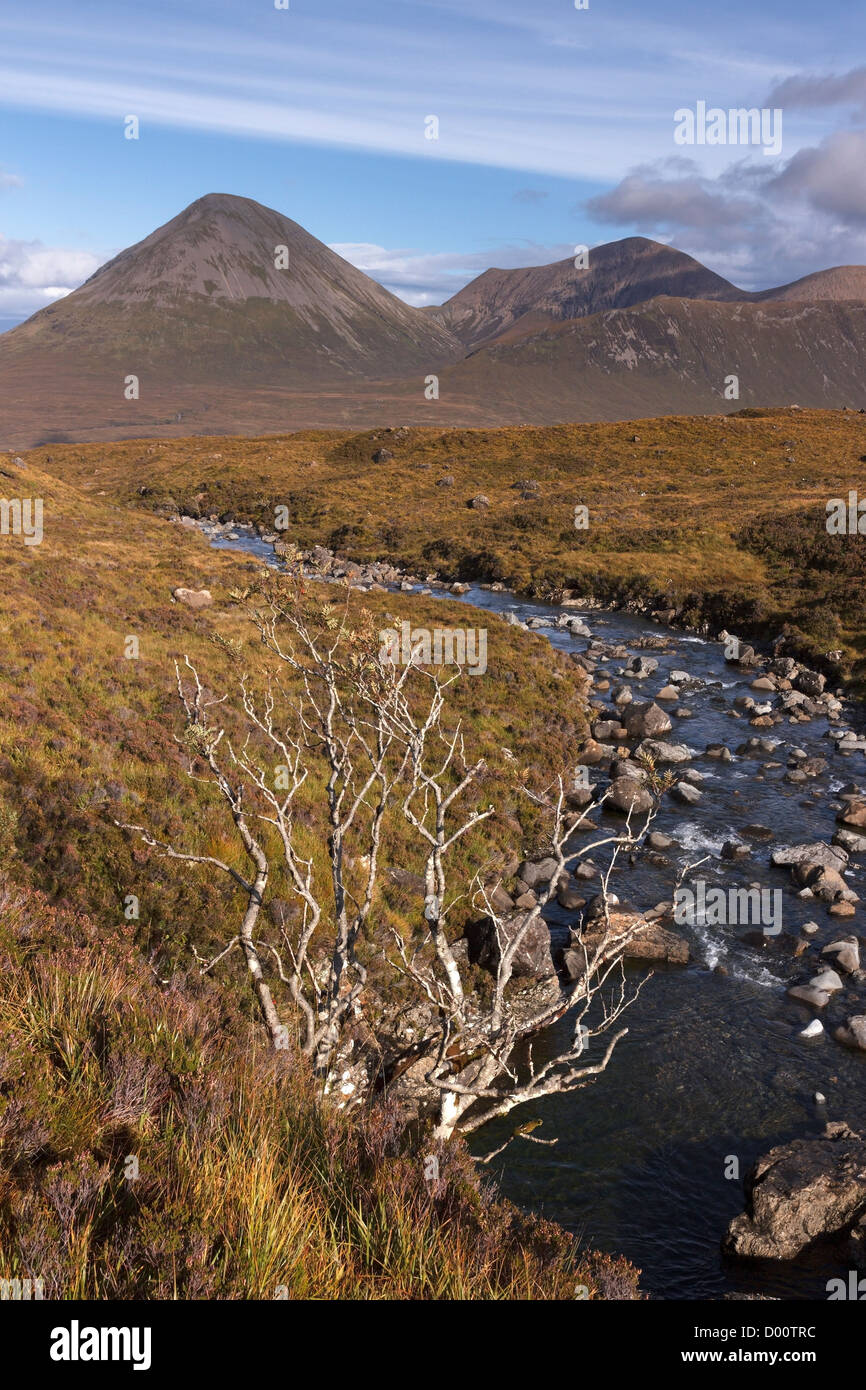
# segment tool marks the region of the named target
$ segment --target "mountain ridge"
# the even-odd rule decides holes
[[[490,425],[632,418],[641,415],[728,410],[725,379],[739,377],[741,405],[860,405],[866,381],[866,267],[835,267],[770,290],[747,293],[676,248],[636,236],[590,250],[588,269],[578,269],[572,260],[516,270],[488,269],[442,305],[422,309],[406,304],[283,214],[233,194],[207,194],[98,269],[82,286],[0,337],[0,444],[20,448],[41,441],[338,427],[362,428],[399,421]],[[132,376],[134,400],[124,388]]]

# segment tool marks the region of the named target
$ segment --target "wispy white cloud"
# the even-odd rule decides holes
[[[18,13],[0,18],[3,60],[0,103],[23,108],[68,112],[120,121],[128,112],[154,124],[486,165],[577,178],[616,179],[634,162],[656,158],[671,138],[673,109],[699,95],[726,105],[794,75],[781,28],[769,31],[764,49],[732,44],[729,15],[709,29],[699,54],[687,24],[672,20],[662,6],[654,20],[645,6],[627,2],[581,14],[570,6],[495,0],[485,3],[373,0],[360,12],[349,0],[332,0],[327,8],[238,15],[238,7],[190,0],[161,14],[159,26],[97,0],[77,16],[58,0],[44,0],[32,22]],[[430,113],[440,116],[440,140],[424,140],[423,119]],[[698,63],[702,92],[693,92]]]

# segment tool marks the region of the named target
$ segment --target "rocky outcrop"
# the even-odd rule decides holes
[[[828,1124],[821,1138],[799,1139],[776,1147],[756,1163],[745,1180],[746,1211],[732,1220],[722,1244],[725,1252],[742,1258],[792,1260],[815,1241],[846,1232],[866,1211],[866,1143],[843,1122]]]
[[[686,940],[639,913],[613,907],[610,910],[609,923],[602,920],[589,921],[580,934],[573,934],[572,946],[563,955],[563,968],[571,980],[579,980],[585,975],[587,963],[602,946],[601,961],[621,953],[625,959],[678,965],[688,964],[689,948]]]
[[[515,911],[500,918],[498,924],[488,915],[468,925],[466,931],[470,962],[496,973],[502,954],[525,927],[525,931],[513,959],[512,975],[516,979],[544,979],[555,975],[556,971],[551,952],[550,930],[541,915],[531,910]]]

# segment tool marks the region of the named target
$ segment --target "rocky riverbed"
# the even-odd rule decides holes
[[[858,1190],[825,1209],[834,1213],[792,1253],[772,1236],[737,1236],[736,1221],[761,1223],[754,1204],[785,1146],[815,1144],[801,1186],[813,1181],[818,1155],[830,1153],[826,1124],[843,1125],[852,1145],[866,1129],[866,939],[862,923],[866,890],[866,751],[862,710],[785,652],[782,642],[762,654],[724,631],[711,640],[571,599],[559,607],[522,602],[496,585],[446,584],[434,575],[405,575],[386,564],[360,566],[318,546],[303,556],[278,533],[262,536],[226,521],[199,524],[214,544],[238,547],[269,562],[299,558],[309,576],[367,587],[448,594],[483,610],[540,633],[582,665],[590,678],[593,721],[570,796],[591,829],[638,823],[661,784],[660,810],[640,849],[617,867],[610,883],[625,921],[638,913],[645,924],[631,970],[660,970],[628,1017],[629,1031],[609,1072],[596,1086],[573,1097],[553,1097],[537,1108],[554,1145],[512,1144],[497,1167],[505,1193],[546,1213],[643,1266],[645,1288],[665,1297],[717,1297],[733,1290],[826,1299],[829,1279],[846,1277],[857,1245]],[[578,854],[573,874],[561,882],[548,916],[549,940],[532,941],[525,972],[539,983],[575,976],[581,940],[592,934],[600,864]],[[501,910],[518,913],[531,907],[542,866],[515,866],[514,878],[502,886]],[[478,1152],[497,1146],[510,1132],[507,1121],[483,1131]],[[796,1163],[786,1179],[792,1210],[797,1206]],[[692,900],[677,901],[679,879],[693,890]]]

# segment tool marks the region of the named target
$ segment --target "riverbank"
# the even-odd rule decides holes
[[[860,689],[866,670],[866,536],[827,534],[827,504],[857,489],[866,494],[864,417],[857,413],[787,409],[694,418],[668,418],[619,424],[485,430],[399,428],[361,433],[317,431],[247,440],[209,438],[53,447],[27,456],[87,491],[157,514],[230,517],[271,531],[281,506],[294,540],[305,549],[324,544],[356,563],[386,562],[422,576],[434,571],[447,581],[501,582],[516,593],[543,601],[573,594],[627,611],[658,614],[699,633],[727,629],[767,643],[784,634],[789,655]]]
[[[663,1298],[717,1297],[735,1290],[787,1298],[825,1298],[828,1280],[846,1276],[846,1237],[787,1261],[754,1262],[720,1254],[729,1224],[744,1210],[744,1182],[752,1164],[774,1145],[818,1139],[828,1119],[866,1126],[866,1057],[850,1034],[849,1020],[866,1013],[866,975],[860,967],[866,838],[845,824],[864,784],[864,744],[857,731],[859,705],[824,688],[823,676],[784,658],[739,651],[746,664],[733,661],[725,645],[599,607],[532,604],[496,586],[457,585],[460,604],[506,617],[516,635],[524,628],[546,638],[589,675],[592,730],[579,755],[590,773],[586,805],[642,773],[629,756],[649,743],[664,766],[671,756],[676,775],[642,854],[614,872],[611,891],[644,909],[658,903],[661,923],[687,950],[655,954],[657,974],[631,1016],[622,1059],[597,1092],[546,1101],[536,1109],[553,1148],[513,1145],[494,1168],[511,1198],[642,1264],[645,1289]],[[322,550],[292,557],[312,579],[414,589],[419,604],[438,592],[451,609],[453,594],[430,577],[349,564]],[[698,863],[705,890],[778,905],[775,925],[726,913],[716,921],[700,906],[677,925],[669,917],[674,886],[688,866]],[[552,942],[565,949],[582,909],[598,893],[598,869],[589,861],[548,915]],[[227,523],[199,523],[217,544],[276,561],[273,542]],[[493,1124],[476,1147],[480,1154],[510,1135],[505,1122]],[[612,831],[623,818],[602,804],[592,819]],[[852,952],[834,981],[829,974],[844,942]]]

